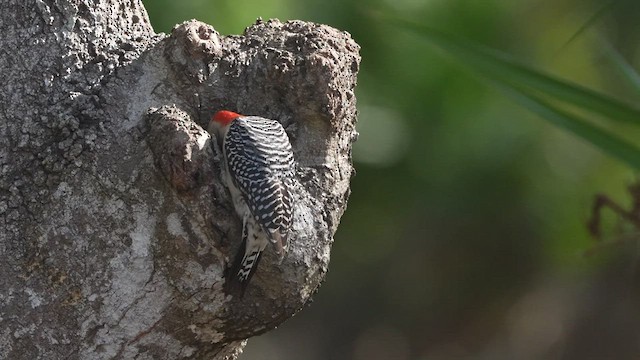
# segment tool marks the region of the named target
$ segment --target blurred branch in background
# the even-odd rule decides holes
[[[582,255],[595,245],[586,227],[595,193],[603,193],[627,210],[631,201],[624,187],[635,180],[636,149],[640,135],[637,112],[638,88],[631,84],[638,64],[640,36],[640,2],[633,0],[482,0],[286,0],[188,1],[146,0],[151,19],[158,30],[168,31],[174,24],[193,17],[210,23],[224,34],[239,33],[257,17],[297,18],[324,23],[350,32],[361,46],[363,62],[358,85],[360,139],[353,150],[358,175],[352,180],[353,193],[333,246],[331,272],[311,307],[266,336],[251,340],[242,359],[356,359],[435,359],[639,359],[640,315],[638,311],[637,240],[634,231],[609,210],[602,213],[604,243],[629,238],[617,245],[597,247],[591,257]],[[424,36],[408,33],[405,28],[369,15],[373,12],[419,20],[418,24],[489,51],[488,55],[509,54],[504,64],[458,52],[459,60],[482,77],[448,61],[426,44]],[[509,99],[490,83],[498,81],[511,92],[538,102],[529,110],[561,112],[568,123],[588,125],[590,135],[581,135],[544,122]],[[620,141],[594,147],[591,143],[604,133]]]

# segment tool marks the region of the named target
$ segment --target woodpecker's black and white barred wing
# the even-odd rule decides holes
[[[278,121],[252,116],[237,118],[230,126],[224,141],[224,150],[230,174],[236,186],[242,193],[245,200],[257,222],[268,235],[270,241],[275,244],[279,253],[283,255],[283,249],[287,246],[288,234],[292,224],[293,214],[291,187],[295,167],[293,153],[289,139],[282,125]]]

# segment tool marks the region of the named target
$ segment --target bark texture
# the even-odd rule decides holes
[[[348,34],[322,25],[303,22],[258,21],[241,36],[221,37],[212,27],[194,20],[177,26],[170,35],[155,34],[140,0],[0,0],[0,71],[3,80],[0,89],[0,251],[0,359],[236,359],[248,337],[268,331],[299,311],[318,287],[327,270],[332,239],[346,205],[352,168],[350,150],[357,133],[354,89],[359,63],[358,47]],[[239,245],[241,221],[235,216],[227,191],[220,181],[220,155],[204,127],[213,112],[222,108],[281,120],[290,136],[298,163],[294,231],[287,258],[277,267],[272,249],[268,249],[243,299],[223,294],[224,272]]]

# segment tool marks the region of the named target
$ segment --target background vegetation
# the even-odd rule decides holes
[[[223,34],[238,34],[258,17],[315,21],[348,31],[362,47],[363,59],[358,88],[360,138],[353,151],[357,175],[353,180],[351,201],[335,239],[329,276],[311,306],[277,330],[250,341],[243,359],[369,359],[635,359],[640,357],[640,314],[637,271],[637,230],[609,212],[604,214],[603,240],[596,242],[586,228],[595,194],[603,192],[627,208],[632,200],[625,188],[636,180],[632,167],[578,137],[538,117],[506,96],[504,88],[492,86],[494,75],[472,68],[475,60],[450,54],[433,45],[432,39],[386,17],[391,14],[506,53],[536,69],[633,104],[640,93],[620,60],[637,65],[640,7],[638,1],[570,0],[245,0],[205,1],[145,0],[155,30],[169,32],[174,24],[193,18],[210,23]],[[633,143],[640,133],[632,126],[595,119],[596,123]],[[574,115],[585,112],[578,106],[568,105]]]

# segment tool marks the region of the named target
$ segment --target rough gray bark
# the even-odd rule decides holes
[[[3,140],[0,150],[0,327],[0,358],[14,359],[233,359],[240,353],[247,337],[268,331],[300,310],[321,282],[327,270],[332,238],[346,205],[352,168],[350,157],[356,115],[354,89],[359,62],[358,47],[348,34],[325,26],[302,22],[257,21],[240,36],[221,37],[210,26],[194,21],[177,26],[170,36],[154,33],[142,4],[135,0],[2,0],[0,16],[0,131]],[[223,108],[281,120],[291,138],[299,165],[295,225],[289,253],[281,266],[274,265],[275,254],[268,250],[243,299],[226,296],[222,290],[224,270],[237,249],[241,224],[233,212],[228,194],[220,182],[220,158],[203,126],[214,111]]]

